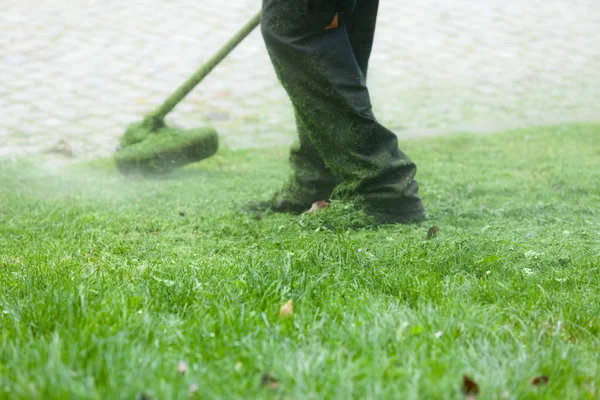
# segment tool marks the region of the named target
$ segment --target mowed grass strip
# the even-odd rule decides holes
[[[269,214],[258,216],[240,211],[246,200],[265,198],[281,185],[288,173],[286,149],[222,151],[217,156],[158,180],[129,179],[118,175],[109,160],[53,169],[28,162],[0,163],[0,399],[88,399],[283,398],[462,399],[463,374],[478,384],[480,399],[596,399],[600,394],[600,125],[583,124],[513,131],[489,136],[461,135],[403,142],[401,146],[419,165],[418,179],[430,219],[424,224],[370,229],[348,229],[355,217],[351,210],[327,210],[298,217]],[[436,237],[427,238],[430,227],[439,226]]]

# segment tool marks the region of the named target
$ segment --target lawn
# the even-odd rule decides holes
[[[483,399],[597,399],[600,391],[600,125],[582,124],[506,132],[487,136],[458,135],[401,142],[401,146],[419,165],[418,179],[430,219],[420,225],[355,228],[356,214],[341,204],[315,214],[296,217],[266,213],[259,216],[240,211],[246,200],[265,198],[287,178],[286,149],[235,151],[223,149],[213,158],[178,171],[164,179],[132,179],[119,176],[108,159],[53,167],[29,161],[0,162],[0,399],[210,399],[318,399],[463,399],[463,374],[478,384],[469,397]],[[428,229],[438,225],[438,236],[427,239]]]

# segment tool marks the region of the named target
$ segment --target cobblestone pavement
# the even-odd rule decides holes
[[[493,131],[513,126],[534,125],[567,121],[600,120],[600,0],[416,0],[402,1],[382,0],[378,32],[372,61],[370,84],[375,110],[381,120],[395,130],[401,138],[455,131]],[[261,2],[248,0],[221,2],[200,0],[3,0],[0,24],[0,156],[41,152],[62,139],[70,143],[77,157],[110,155],[124,127],[155,107],[257,11]],[[215,125],[220,131],[225,144],[234,148],[290,143],[294,136],[292,113],[287,98],[276,81],[258,30],[177,108],[168,121],[181,126]]]

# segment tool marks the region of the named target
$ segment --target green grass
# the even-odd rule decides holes
[[[118,175],[109,161],[53,169],[24,162],[0,164],[0,399],[133,399],[142,395],[156,399],[186,399],[191,385],[199,386],[195,398],[250,399],[368,398],[379,399],[460,399],[463,373],[479,383],[482,399],[592,399],[600,397],[600,125],[577,125],[516,131],[489,136],[455,136],[403,142],[401,147],[419,164],[418,181],[431,220],[421,225],[352,230],[346,228],[354,216],[341,214],[335,222],[326,211],[314,216],[263,215],[261,220],[239,210],[246,200],[264,198],[287,178],[286,149],[226,152],[160,180],[131,180]],[[280,320],[279,308],[290,298],[294,303],[294,317]],[[261,377],[268,372],[280,382],[276,388],[260,386]],[[434,224],[440,227],[438,238],[426,240],[427,229]],[[548,375],[548,386],[534,387],[531,378]],[[189,365],[185,376],[176,372],[180,359]]]

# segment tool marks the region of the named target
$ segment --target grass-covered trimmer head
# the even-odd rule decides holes
[[[218,136],[216,131],[209,127],[185,130],[168,127],[164,121],[165,116],[180,102],[244,39],[260,24],[261,13],[258,13],[218,52],[209,60],[165,101],[157,110],[147,116],[143,121],[130,125],[121,138],[115,156],[115,160],[118,170],[126,175],[133,174],[145,175],[164,174],[184,165],[205,159],[215,154],[218,149]]]
[[[145,139],[128,145],[126,141],[115,154],[115,160],[118,170],[125,175],[158,175],[167,173],[185,165],[205,159],[215,154],[218,149],[218,136],[216,131],[209,127],[186,130],[182,130],[165,126],[155,131],[149,131],[142,129],[143,122],[131,125],[124,136],[145,136]]]

